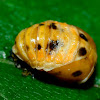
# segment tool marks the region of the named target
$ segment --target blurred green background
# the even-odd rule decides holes
[[[99,40],[100,32],[100,0],[42,0],[0,0],[0,100],[51,100],[100,100],[100,88],[96,88],[92,86],[91,87],[86,89],[78,88],[71,88],[57,85],[53,84],[49,84],[37,79],[32,79],[30,76],[26,77],[22,77],[21,73],[23,72],[15,67],[14,63],[9,59],[10,52],[12,47],[13,46],[16,35],[23,29],[32,25],[33,24],[48,20],[54,20],[62,22],[67,22],[68,24],[72,24],[81,28],[85,31],[90,34],[90,35],[94,40],[97,46],[98,60],[96,68],[96,74],[94,82],[94,84],[99,85],[100,85],[100,38]]]

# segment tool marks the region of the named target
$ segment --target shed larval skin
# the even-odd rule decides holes
[[[55,76],[63,80],[70,81],[74,81],[79,83],[83,83],[87,81],[93,73],[95,64],[96,64],[97,58],[96,47],[94,42],[92,38],[85,32],[81,29],[75,26],[64,23],[59,22],[50,20],[37,24],[36,24],[28,28],[22,30],[16,37],[14,46],[12,48],[13,53],[21,60],[26,62],[28,64],[34,69],[35,68],[38,70],[42,70]]]

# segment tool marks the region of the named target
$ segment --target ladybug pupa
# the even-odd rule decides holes
[[[21,60],[25,62],[29,65],[32,67],[30,68],[36,69],[41,71],[45,71],[50,74],[62,80],[69,81],[71,81],[79,83],[83,83],[87,81],[93,73],[95,64],[97,60],[96,46],[92,38],[85,32],[81,29],[75,26],[64,23],[59,22],[50,20],[37,24],[36,24],[28,28],[24,29],[17,35],[14,46],[12,48],[13,53]]]

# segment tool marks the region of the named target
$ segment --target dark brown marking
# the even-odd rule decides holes
[[[81,75],[82,73],[80,70],[75,72],[74,73],[73,71],[72,76],[76,77]]]
[[[50,50],[52,50],[56,49],[59,43],[58,39],[57,41],[51,40],[50,44],[49,45]]]
[[[42,49],[41,48],[41,45],[39,43],[38,45],[38,50]]]
[[[88,41],[88,40],[84,34],[80,33],[79,36],[86,41]]]
[[[57,29],[57,25],[56,27],[55,23],[51,23],[49,27],[50,28]]]
[[[61,71],[57,71],[59,72],[55,72],[54,75],[61,75]]]
[[[85,48],[83,47],[82,46],[79,50],[79,56],[82,56],[86,55],[87,52]]]
[[[46,49],[46,53],[48,51],[48,47],[50,49],[49,53],[51,56],[52,52],[50,51],[55,50],[57,49],[55,48],[57,48],[59,44],[59,40],[56,41],[52,40],[51,40],[49,44],[48,42]]]
[[[41,23],[41,24],[38,25],[40,26],[45,25]]]
[[[26,45],[26,49],[29,50],[29,46]]]

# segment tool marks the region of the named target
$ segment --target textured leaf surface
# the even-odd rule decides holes
[[[99,6],[100,2],[99,0],[68,0],[70,1],[64,0],[42,0],[44,1],[38,0],[0,0],[0,51],[0,100],[51,100],[100,100],[100,88],[96,88],[92,86],[91,87],[86,89],[76,88],[71,88],[57,85],[53,84],[49,84],[37,79],[32,79],[30,76],[26,77],[22,77],[21,73],[23,72],[15,67],[14,63],[9,59],[10,52],[12,47],[14,43],[14,40],[17,34],[23,29],[30,26],[35,23],[37,23],[48,20],[55,20],[63,22],[67,22],[68,24],[72,24],[77,26],[81,28],[91,35],[95,42],[97,47],[98,59],[97,65],[96,68],[96,73],[95,80],[94,84],[99,85],[100,85],[100,51],[100,41],[99,37],[100,35],[99,31],[100,23],[100,4]]]

